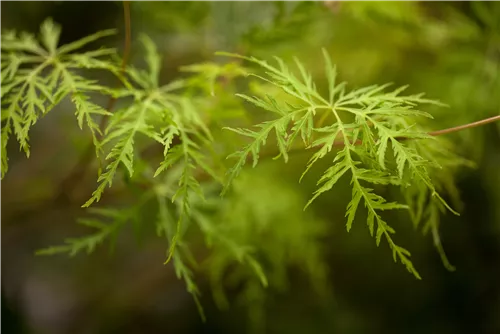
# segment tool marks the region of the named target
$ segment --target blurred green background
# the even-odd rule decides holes
[[[289,60],[294,56],[299,57],[318,80],[323,80],[322,46],[329,50],[342,78],[357,87],[377,83],[410,84],[410,92],[422,92],[451,106],[447,108],[430,109],[437,130],[500,114],[500,2],[131,2],[132,63],[141,64],[141,48],[136,48],[139,33],[145,33],[155,41],[163,56],[162,82],[167,82],[179,76],[179,67],[207,60],[215,60],[214,51],[237,52],[266,59],[275,55]],[[246,304],[233,303],[228,310],[219,310],[213,302],[208,282],[201,275],[197,278],[208,320],[202,324],[192,299],[169,265],[163,266],[165,247],[163,240],[151,237],[138,246],[130,232],[119,239],[116,253],[110,258],[105,250],[71,259],[64,257],[34,257],[34,251],[82,231],[73,222],[83,213],[79,207],[95,186],[94,174],[90,176],[67,202],[54,201],[57,184],[77,162],[89,139],[78,130],[71,111],[65,113],[63,105],[43,119],[32,131],[32,157],[26,159],[13,141],[9,144],[10,170],[2,184],[2,328],[5,333],[179,333],[242,333],[252,327]],[[277,333],[500,333],[500,125],[491,124],[449,136],[460,145],[462,154],[478,163],[477,169],[459,171],[458,186],[464,203],[461,217],[446,216],[442,218],[441,237],[450,261],[457,267],[457,272],[447,272],[433,247],[431,238],[414,232],[407,221],[397,223],[398,240],[412,251],[413,261],[424,279],[418,282],[399,265],[392,262],[390,251],[385,245],[377,249],[362,220],[347,234],[344,216],[347,182],[318,200],[313,212],[328,228],[321,235],[326,259],[328,292],[317,294],[301,272],[301,263],[287,271],[289,281],[286,290],[266,289],[265,322],[256,332]],[[106,44],[123,50],[123,8],[121,2],[25,2],[1,1],[1,28],[37,33],[42,21],[49,16],[62,26],[61,43],[67,43],[102,29],[118,28],[120,33]],[[249,197],[286,193],[292,200],[310,197],[317,175],[298,186],[297,180],[309,156],[300,156],[287,165],[272,161],[264,163],[244,181],[263,185]],[[114,201],[127,200],[127,195],[116,194]],[[275,222],[285,231],[287,222]]]

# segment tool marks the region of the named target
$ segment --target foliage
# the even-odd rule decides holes
[[[387,217],[401,217],[391,211],[402,210],[407,220],[426,234],[430,232],[446,269],[454,269],[446,257],[439,236],[440,216],[447,212],[458,214],[460,201],[454,177],[463,166],[472,167],[472,163],[460,156],[455,142],[429,135],[436,114],[447,112],[443,104],[419,94],[403,94],[407,87],[388,90],[390,85],[375,85],[349,90],[327,52],[323,50],[324,66],[321,72],[294,58],[295,70],[284,60],[275,56],[276,66],[257,58],[228,53],[219,53],[235,59],[232,63],[206,62],[182,67],[185,77],[165,84],[161,82],[162,59],[154,41],[143,34],[140,38],[147,70],[130,65],[122,68],[116,50],[107,48],[81,52],[87,44],[113,34],[113,30],[103,31],[69,44],[58,46],[60,27],[48,20],[42,24],[39,39],[26,33],[2,32],[2,179],[8,170],[7,143],[13,134],[29,158],[29,131],[39,120],[67,98],[74,106],[77,123],[81,130],[85,124],[91,135],[97,160],[104,164],[99,170],[96,189],[84,205],[94,217],[80,220],[81,224],[95,230],[93,234],[66,240],[64,245],[39,250],[38,255],[90,253],[107,240],[113,248],[116,237],[126,224],[145,225],[148,220],[145,207],[154,207],[156,234],[166,239],[166,263],[171,262],[178,278],[183,280],[203,315],[195,271],[200,271],[209,278],[214,299],[222,309],[230,304],[224,290],[241,285],[240,297],[249,305],[249,315],[258,333],[264,321],[265,288],[287,289],[287,269],[295,265],[305,271],[319,292],[324,294],[327,273],[322,242],[328,237],[328,225],[315,214],[316,200],[331,191],[340,192],[339,180],[348,179],[350,200],[345,211],[346,229],[351,230],[355,220],[365,214],[368,230],[378,246],[384,238],[391,249],[394,261],[398,261],[419,280],[421,276],[411,261],[411,253],[395,241],[393,225]],[[231,49],[270,49],[294,36],[291,25],[298,24],[306,36],[306,28],[315,24],[306,11],[315,9],[310,4],[294,5],[278,4],[269,25],[259,26],[250,19],[241,23],[249,25],[233,31],[224,45]],[[302,169],[301,181],[317,167],[326,166],[308,203],[296,192],[298,185],[277,181],[275,175],[282,174],[282,170],[267,170],[261,162],[270,156],[290,164],[295,152],[309,154],[310,160]],[[120,175],[126,186],[142,189],[136,201],[127,206],[95,208],[110,186],[117,187]],[[414,26],[420,23],[398,6],[381,10],[367,4],[352,13],[355,20],[369,20],[373,10],[390,22]],[[90,70],[99,70],[119,78],[123,88],[114,88],[86,78]],[[119,100],[117,111],[106,110],[94,100],[97,93]],[[149,158],[145,153],[152,148],[161,151],[159,162]],[[224,20],[217,20],[214,30],[226,30]],[[311,72],[326,78],[326,82],[314,80]],[[181,19],[177,24],[190,28],[190,23]],[[265,150],[271,141],[278,150]],[[204,240],[202,249],[196,241],[200,235]],[[491,21],[487,13],[481,12],[487,22]],[[203,18],[201,11],[196,13],[196,20]],[[245,168],[248,162],[257,170]],[[226,155],[233,166],[227,167]],[[206,4],[192,4],[199,9]]]
[[[262,332],[265,322],[264,310],[266,297],[264,289],[268,286],[277,291],[286,291],[289,285],[285,263],[294,268],[303,268],[309,279],[313,290],[324,296],[327,291],[327,270],[323,255],[324,248],[323,241],[327,238],[328,228],[327,222],[301,210],[303,200],[291,185],[275,179],[277,168],[265,167],[258,171],[247,171],[234,183],[231,193],[221,199],[216,192],[212,191],[212,196],[196,210],[195,219],[203,232],[212,251],[203,266],[208,273],[215,301],[219,308],[226,309],[230,306],[224,290],[240,288],[237,301],[243,305],[247,304],[249,316],[254,332]],[[233,267],[235,261],[246,264]],[[285,220],[283,216],[292,217]]]
[[[385,237],[393,253],[394,260],[399,259],[414,276],[420,279],[420,276],[409,259],[411,253],[394,242],[391,236],[395,232],[380,215],[381,211],[397,209],[410,209],[417,212],[412,216],[418,223],[424,209],[422,204],[411,201],[406,205],[388,201],[365,184],[400,186],[403,194],[409,191],[410,180],[419,186],[419,194],[425,202],[428,192],[433,203],[430,207],[441,206],[458,215],[438,193],[431,179],[429,169],[443,168],[431,154],[427,153],[425,158],[419,154],[423,142],[435,139],[414,123],[417,117],[433,117],[427,113],[416,109],[417,104],[441,104],[436,101],[425,99],[420,95],[402,96],[403,87],[389,93],[383,91],[388,85],[376,85],[346,92],[346,82],[337,83],[337,72],[325,50],[324,53],[327,79],[329,84],[327,99],[319,93],[313,80],[300,61],[296,61],[301,77],[296,77],[280,58],[276,58],[278,68],[258,59],[243,57],[266,70],[267,77],[253,74],[258,78],[279,87],[290,97],[281,104],[270,95],[263,98],[239,94],[240,97],[257,106],[275,114],[278,118],[256,125],[257,131],[238,128],[227,128],[241,135],[252,138],[251,142],[241,150],[231,155],[238,160],[230,171],[225,190],[230,186],[233,179],[237,177],[249,157],[253,159],[253,168],[257,165],[261,147],[265,145],[270,133],[275,132],[279,154],[288,162],[288,153],[300,136],[305,149],[316,148],[317,152],[311,158],[304,174],[320,159],[324,158],[338,144],[344,147],[335,155],[332,166],[328,168],[318,182],[318,188],[306,206],[310,205],[318,196],[332,189],[339,179],[347,172],[351,173],[352,199],[347,208],[347,230],[350,230],[361,202],[368,210],[367,223],[371,236],[375,232],[377,245]],[[390,146],[393,151],[393,160],[387,159],[387,151]],[[413,140],[409,145],[400,140]],[[324,125],[329,116],[332,122]],[[432,212],[430,220],[437,219]],[[349,117],[353,120],[345,121]]]
[[[39,118],[45,115],[66,97],[70,96],[76,107],[76,115],[81,129],[85,121],[92,134],[97,154],[99,145],[97,139],[97,135],[100,131],[97,125],[93,120],[92,115],[110,115],[101,107],[88,101],[89,94],[106,90],[94,80],[90,80],[78,74],[77,70],[82,68],[107,70],[118,75],[118,68],[109,56],[116,54],[116,50],[107,48],[90,51],[77,54],[73,52],[100,38],[114,34],[115,30],[102,31],[66,45],[58,47],[58,41],[62,29],[49,19],[42,24],[40,31],[40,42],[31,34],[23,33],[18,36],[12,31],[2,32],[1,48],[2,54],[1,72],[2,124],[2,179],[9,168],[6,149],[8,141],[13,132],[23,150],[29,158],[29,132],[32,126],[36,124]]]

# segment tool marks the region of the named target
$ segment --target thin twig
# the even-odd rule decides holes
[[[90,144],[73,169],[63,180],[60,185],[60,192],[57,199],[59,199],[66,196],[70,188],[74,187],[75,183],[82,179],[88,168],[87,168],[92,161],[94,154],[94,150],[93,145]],[[125,72],[126,67],[130,53],[131,45],[131,31],[130,8],[129,1],[123,1],[125,34],[125,39],[123,56],[121,66],[121,74]],[[99,127],[103,134],[108,121],[108,117],[102,116]],[[110,97],[107,108],[110,113],[116,104],[116,97]]]
[[[498,116],[493,116],[482,120],[467,124],[435,131],[428,132],[427,134],[431,136],[438,136],[460,131],[466,129],[480,126],[495,122],[496,121],[500,121],[500,115],[496,115]],[[345,142],[340,140],[334,142],[333,146],[337,147],[341,147],[345,146]],[[352,144],[356,146],[362,144],[362,140],[357,140]],[[290,150],[293,151],[304,150],[304,146]],[[398,140],[406,140],[411,139],[406,137],[399,137]]]
[[[445,129],[431,132],[427,133],[432,136],[438,136],[455,132],[465,129],[470,128],[476,127],[490,123],[492,123],[500,120],[500,115],[498,115],[475,122],[463,125]]]

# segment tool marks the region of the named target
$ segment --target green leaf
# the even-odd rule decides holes
[[[145,49],[145,56],[146,62],[149,68],[149,80],[151,87],[158,88],[160,71],[161,62],[161,58],[153,41],[148,36],[143,34],[139,37]]]
[[[111,36],[117,33],[117,29],[108,29],[93,34],[85,37],[81,39],[62,46],[57,50],[58,55],[68,54],[69,53],[79,49],[88,44],[102,38],[106,37]]]
[[[51,18],[48,18],[42,23],[41,28],[41,39],[44,45],[47,49],[51,55],[55,55],[57,48],[61,31],[61,27],[53,22]]]

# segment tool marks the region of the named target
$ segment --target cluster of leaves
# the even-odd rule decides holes
[[[8,159],[6,149],[10,136],[14,133],[21,149],[30,157],[29,132],[39,119],[45,115],[66,97],[69,97],[76,107],[76,116],[81,129],[85,123],[93,135],[94,144],[98,147],[97,137],[100,133],[100,129],[94,120],[92,115],[110,115],[103,108],[89,101],[91,93],[107,91],[94,80],[90,80],[78,74],[81,69],[95,69],[106,70],[119,76],[119,68],[110,57],[117,54],[115,49],[107,48],[79,53],[73,53],[98,39],[114,34],[116,30],[105,30],[59,47],[58,43],[61,29],[49,19],[42,24],[40,32],[40,40],[42,44],[31,34],[23,33],[18,36],[15,32],[11,31],[2,32],[1,41],[1,67],[2,145],[1,158],[3,179],[8,169]]]
[[[448,151],[445,141],[428,135],[425,129],[415,120],[432,116],[416,108],[420,104],[442,104],[419,95],[402,95],[404,87],[386,93],[387,84],[347,91],[345,82],[337,83],[337,72],[325,50],[324,54],[328,91],[322,94],[303,65],[296,59],[297,75],[279,57],[277,67],[259,59],[226,54],[256,64],[265,70],[265,75],[250,74],[278,90],[280,95],[271,96],[273,89],[262,96],[237,95],[243,100],[273,114],[274,118],[256,125],[254,129],[233,127],[228,129],[252,141],[229,156],[237,160],[224,181],[220,147],[216,143],[211,125],[219,125],[210,112],[223,107],[223,103],[212,105],[225,83],[219,78],[232,79],[249,73],[245,67],[238,65],[199,64],[183,68],[192,76],[163,85],[160,81],[161,58],[152,39],[142,36],[147,70],[129,66],[121,68],[115,49],[104,49],[75,53],[79,49],[100,38],[111,35],[113,31],[103,31],[67,45],[58,46],[60,28],[48,19],[41,27],[40,42],[31,34],[2,33],[2,178],[7,170],[7,141],[13,132],[22,148],[29,157],[29,132],[32,126],[66,97],[74,103],[79,128],[85,123],[91,132],[98,159],[104,158],[105,166],[99,172],[97,188],[83,207],[94,205],[123,170],[125,177],[147,186],[139,200],[129,208],[92,209],[98,218],[81,220],[82,225],[96,229],[96,233],[80,238],[67,239],[65,245],[40,250],[40,254],[92,252],[98,245],[109,239],[112,243],[125,222],[141,224],[143,205],[155,203],[157,234],[166,238],[169,245],[166,262],[172,261],[178,277],[184,280],[199,306],[199,292],[191,269],[198,266],[186,234],[194,226],[205,238],[206,244],[212,251],[206,262],[216,301],[223,308],[227,303],[222,287],[223,283],[243,283],[247,296],[261,296],[253,310],[254,318],[258,318],[263,299],[262,287],[284,285],[286,264],[305,263],[310,276],[321,286],[326,274],[317,239],[326,233],[322,223],[304,224],[315,220],[299,209],[301,201],[280,185],[273,192],[267,179],[262,186],[266,191],[259,192],[258,178],[238,178],[248,161],[255,167],[262,155],[261,149],[271,137],[275,138],[278,153],[287,163],[290,151],[315,149],[303,176],[321,159],[334,155],[330,166],[318,181],[318,187],[306,207],[322,194],[332,189],[341,177],[350,176],[352,198],[346,210],[347,226],[349,231],[361,206],[366,208],[368,229],[379,245],[383,237],[390,246],[395,261],[399,260],[415,277],[421,278],[410,259],[410,252],[393,241],[394,230],[383,217],[383,211],[401,209],[408,210],[415,226],[424,220],[424,231],[432,231],[435,243],[446,265],[450,268],[439,241],[439,215],[444,209],[456,213],[439,194],[445,191],[454,196],[453,169],[469,163]],[[106,87],[79,74],[86,69],[104,70],[118,77],[124,88]],[[121,107],[111,113],[90,100],[93,93],[103,93],[121,101]],[[164,160],[153,170],[142,155],[141,147],[161,146]],[[378,185],[391,186],[400,191],[407,203],[391,202],[374,191]],[[227,273],[234,261],[245,264],[228,277]],[[108,117],[107,128],[101,129],[96,120],[97,116]],[[292,221],[279,219],[286,213],[295,217]],[[217,195],[222,183],[224,198]]]
[[[80,53],[70,53],[99,38],[115,32],[111,30],[100,32],[75,42],[58,47],[60,28],[49,19],[44,22],[41,28],[40,38],[46,49],[41,47],[33,35],[25,34],[17,35],[11,31],[2,36],[2,107],[2,163],[2,176],[7,170],[7,156],[6,147],[9,136],[13,131],[22,149],[29,155],[29,131],[41,116],[45,115],[67,96],[75,104],[77,120],[80,127],[86,123],[92,135],[98,157],[105,151],[106,166],[98,178],[98,186],[84,207],[99,201],[106,188],[111,186],[121,164],[132,178],[134,171],[134,161],[139,155],[136,143],[137,135],[142,134],[163,146],[164,160],[153,175],[156,176],[171,166],[178,164],[183,166],[183,172],[172,200],[182,202],[183,211],[179,223],[188,214],[190,193],[199,191],[199,184],[193,173],[199,168],[217,178],[202,154],[204,147],[210,147],[211,135],[202,118],[200,111],[196,109],[196,99],[184,94],[176,94],[175,91],[185,88],[186,82],[177,81],[161,86],[159,82],[161,59],[153,42],[148,37],[142,36],[148,71],[128,66],[122,74],[118,65],[115,49],[102,49]],[[75,73],[83,69],[98,69],[110,71],[118,76],[126,88],[118,89],[102,86]],[[132,102],[112,114],[89,100],[92,92],[103,92],[115,98],[131,98]],[[94,115],[108,116],[110,120],[102,134]],[[181,144],[170,147],[176,137]],[[107,56],[104,60],[99,58]]]
[[[148,69],[142,70],[129,65],[122,72],[114,49],[65,54],[112,32],[102,32],[77,42],[56,48],[60,29],[49,20],[42,25],[41,40],[48,41],[46,50],[36,48],[38,42],[34,37],[9,33],[3,37],[2,51],[7,52],[2,57],[2,104],[6,106],[2,131],[7,137],[13,127],[21,147],[29,156],[28,133],[39,117],[45,115],[67,96],[74,103],[79,126],[87,125],[92,135],[97,158],[104,157],[106,164],[99,174],[97,189],[83,206],[88,208],[100,200],[106,188],[111,187],[122,168],[130,180],[141,182],[148,181],[148,188],[133,205],[126,207],[89,208],[90,217],[78,221],[82,225],[95,231],[90,234],[76,238],[69,238],[61,245],[38,250],[39,255],[92,253],[100,245],[108,241],[112,250],[120,230],[128,223],[140,225],[146,205],[156,202],[157,213],[156,228],[158,236],[165,237],[170,245],[166,262],[172,261],[178,277],[186,282],[188,291],[192,293],[202,316],[203,312],[198,298],[199,292],[191,268],[197,267],[196,261],[183,236],[195,222],[213,253],[206,265],[214,287],[214,295],[222,308],[223,304],[222,281],[217,281],[235,261],[250,269],[249,285],[260,291],[270,283],[265,272],[280,272],[280,280],[284,280],[284,274],[283,257],[290,250],[308,257],[307,262],[310,269],[316,273],[320,270],[320,253],[314,242],[315,230],[306,228],[298,215],[295,225],[312,233],[299,232],[292,241],[282,236],[283,244],[271,242],[273,249],[260,249],[259,235],[253,228],[256,223],[270,226],[271,219],[261,216],[272,212],[256,207],[260,203],[248,203],[248,192],[243,198],[237,193],[227,203],[212,190],[207,202],[204,198],[204,192],[198,178],[208,174],[208,185],[223,181],[214,168],[213,136],[207,125],[207,99],[213,99],[220,77],[231,79],[246,73],[244,68],[232,64],[218,65],[209,63],[187,66],[182,70],[194,74],[184,80],[175,81],[163,86],[159,82],[161,58],[153,42],[148,37],[142,37]],[[162,146],[164,159],[155,171],[148,167],[139,169],[143,175],[136,176],[138,162],[143,163],[138,139],[139,135]],[[110,88],[85,79],[75,72],[90,68],[110,71],[121,79],[125,88]],[[128,101],[122,107],[111,113],[91,101],[90,93],[104,92],[112,98]],[[266,256],[273,254],[274,258],[265,271],[253,255]],[[102,132],[95,117],[97,115],[109,117],[108,124]],[[233,220],[243,216],[254,217],[248,224],[238,225]],[[6,139],[1,153],[7,163]],[[262,308],[262,303],[253,307],[254,312]],[[29,68],[32,60],[41,62]],[[196,95],[200,87],[205,96]],[[286,200],[288,207],[295,202]],[[19,65],[27,65],[25,69],[19,69]],[[24,54],[32,51],[38,55]],[[278,219],[276,212],[272,219]]]
[[[265,322],[265,314],[264,310],[266,298],[265,288],[269,286],[274,291],[288,291],[289,285],[287,271],[289,267],[300,268],[307,276],[314,291],[324,297],[327,292],[327,269],[323,258],[324,254],[323,242],[327,240],[329,222],[318,219],[311,214],[302,210],[301,205],[305,201],[291,183],[276,180],[275,174],[279,171],[271,165],[257,170],[247,170],[234,182],[231,193],[226,197],[220,198],[215,188],[212,196],[196,210],[195,219],[204,233],[212,250],[203,267],[209,277],[214,299],[219,308],[225,309],[230,305],[224,290],[237,290],[239,303],[247,306],[252,327],[256,333],[262,333]],[[248,264],[234,267],[235,258],[239,263]]]
[[[162,201],[159,207],[159,234],[168,237],[169,248],[167,262],[172,258],[179,277],[185,280],[191,292],[196,293],[191,273],[179,254],[174,251],[181,235],[191,216],[191,201],[203,194],[197,176],[201,173],[215,180],[221,179],[212,168],[216,159],[213,153],[212,135],[206,124],[203,113],[204,97],[196,96],[196,79],[192,78],[159,85],[161,58],[153,42],[146,35],[140,39],[144,46],[147,71],[130,66],[121,70],[115,49],[103,49],[79,53],[69,53],[101,37],[110,35],[113,31],[100,32],[76,42],[58,47],[60,28],[48,19],[42,24],[40,38],[47,49],[42,48],[34,36],[9,32],[2,37],[2,176],[7,170],[7,157],[6,146],[9,135],[14,132],[22,149],[29,155],[28,133],[39,118],[45,115],[67,96],[75,105],[77,122],[81,128],[85,122],[92,135],[97,158],[104,157],[105,167],[99,171],[98,185],[91,197],[83,206],[88,207],[100,200],[105,190],[112,186],[122,169],[130,180],[147,183],[153,190],[130,209],[105,208],[91,210],[98,218],[83,219],[80,223],[97,231],[84,237],[67,239],[64,245],[40,250],[39,254],[67,253],[75,255],[83,251],[91,252],[106,240],[114,240],[118,232],[125,223],[139,219],[142,206],[158,191],[157,186],[163,189],[160,174],[176,175],[175,183],[169,185],[168,199],[174,205],[169,217],[175,217],[175,222],[166,218],[166,204]],[[111,72],[120,78],[125,88],[113,88],[100,85],[95,81],[86,79],[76,72],[87,69],[99,69]],[[127,101],[123,106],[112,113],[92,102],[90,94],[95,92],[104,93],[113,98]],[[154,172],[141,156],[141,148],[161,144],[164,159]],[[106,128],[101,130],[96,120],[95,115],[109,117]],[[136,176],[138,161],[143,167],[140,175]],[[198,72],[200,68],[188,68],[192,72]],[[147,143],[138,141],[148,139]]]
[[[239,94],[241,98],[275,115],[274,119],[256,125],[256,130],[237,128],[228,129],[251,139],[250,143],[230,156],[238,160],[229,171],[228,181],[224,189],[226,191],[248,160],[252,160],[254,168],[258,163],[261,147],[266,144],[270,134],[274,132],[279,155],[287,162],[289,150],[297,149],[296,142],[302,141],[300,149],[316,149],[303,175],[320,159],[324,158],[336,147],[341,147],[336,153],[331,165],[318,181],[318,188],[306,207],[322,194],[332,189],[341,177],[351,174],[352,198],[347,208],[347,231],[351,229],[360,204],[364,205],[367,211],[367,224],[371,235],[375,235],[377,245],[385,238],[392,250],[394,261],[398,259],[416,278],[421,279],[410,259],[410,252],[394,242],[392,235],[396,232],[381,215],[381,211],[409,208],[416,223],[425,216],[437,230],[436,216],[438,208],[444,207],[452,213],[457,214],[439,194],[431,178],[431,171],[443,168],[432,153],[423,154],[429,147],[428,142],[439,140],[429,135],[415,122],[418,117],[433,118],[430,114],[417,109],[418,104],[442,104],[436,101],[423,98],[423,94],[405,96],[401,94],[406,87],[399,88],[391,92],[384,92],[388,85],[375,85],[346,92],[346,82],[338,83],[336,69],[331,63],[329,55],[324,50],[325,70],[328,82],[328,95],[321,95],[311,77],[302,64],[295,59],[300,75],[295,75],[282,59],[276,58],[278,65],[273,66],[264,61],[232,54],[222,54],[242,58],[261,67],[267,75],[251,74],[259,79],[277,87],[288,96],[284,103],[269,95],[262,97]],[[407,204],[392,202],[377,194],[369,184],[399,187],[408,200]],[[451,163],[464,162],[456,156]],[[419,201],[412,200],[414,193],[419,194]],[[429,198],[432,205],[423,205]],[[412,185],[418,185],[415,193]]]

